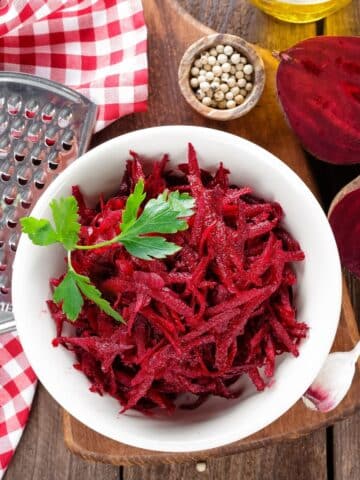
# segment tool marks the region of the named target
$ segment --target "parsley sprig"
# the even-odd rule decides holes
[[[78,243],[80,238],[79,208],[76,198],[72,196],[52,200],[50,204],[53,220],[53,225],[48,219],[39,219],[32,217],[25,217],[20,220],[23,233],[27,234],[35,245],[45,246],[57,243],[61,244],[67,252],[67,260],[68,269],[60,284],[54,289],[53,296],[54,302],[62,306],[62,310],[69,320],[75,321],[80,313],[84,303],[84,297],[88,298],[102,310],[119,322],[124,322],[122,317],[102,295],[87,276],[81,275],[75,271],[71,261],[71,255],[74,250],[87,250],[101,248],[120,242],[130,254],[145,260],[162,259],[179,251],[181,247],[163,237],[153,234],[169,234],[188,229],[187,218],[193,215],[194,211],[195,200],[188,194],[177,191],[171,192],[166,190],[156,198],[148,201],[139,216],[140,209],[146,197],[143,180],[139,180],[135,186],[134,191],[128,197],[122,216],[119,234],[110,240],[91,245],[82,245]]]

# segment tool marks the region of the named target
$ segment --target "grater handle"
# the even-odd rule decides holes
[[[10,312],[0,312],[0,334],[2,334],[12,332],[16,330],[16,327],[14,315]]]

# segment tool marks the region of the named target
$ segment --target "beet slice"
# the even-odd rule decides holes
[[[342,264],[355,275],[360,278],[360,250],[359,246],[360,230],[360,176],[359,176],[343,188],[334,199],[329,210],[329,221],[334,233],[338,248]]]
[[[351,164],[360,162],[360,37],[319,36],[302,41],[289,49],[278,54],[280,63],[277,73],[277,89],[279,98],[289,123],[306,150],[321,160],[336,164]]]

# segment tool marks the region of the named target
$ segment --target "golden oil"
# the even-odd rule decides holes
[[[251,2],[261,10],[266,13],[281,20],[294,23],[304,23],[316,21],[325,17],[333,13],[351,2],[351,0],[284,0],[251,0]]]

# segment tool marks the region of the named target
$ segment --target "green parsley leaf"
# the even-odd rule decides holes
[[[56,232],[59,240],[64,246],[66,250],[70,250],[74,249],[79,239],[80,224],[78,220],[78,205],[75,197],[71,196],[58,199],[53,199],[50,204],[56,229]]]
[[[62,310],[69,320],[75,321],[79,314],[82,308],[84,301],[79,289],[77,285],[77,274],[73,270],[69,270],[62,281],[55,289],[53,293],[53,298],[54,302],[58,304],[62,302]]]
[[[137,218],[139,208],[141,204],[144,200],[146,196],[146,193],[144,193],[144,182],[141,178],[135,185],[134,192],[130,194],[126,202],[125,208],[122,215],[122,222],[120,226],[122,232],[126,232],[135,222]]]
[[[152,199],[147,202],[141,215],[127,230],[120,235],[121,242],[129,236],[133,237],[149,233],[174,233],[178,231],[187,229],[188,225],[185,217],[193,215],[193,208],[195,204],[195,200],[187,194],[179,194],[179,192],[171,192],[165,191],[155,199]]]
[[[160,259],[164,258],[169,255],[171,255],[179,251],[181,247],[171,242],[168,242],[164,237],[152,236],[136,236],[132,237],[126,237],[121,240],[127,251],[132,255],[145,260],[151,260],[155,258]]]
[[[123,317],[116,311],[112,308],[110,304],[107,300],[103,298],[101,293],[95,286],[90,283],[90,279],[82,275],[76,274],[76,281],[77,285],[85,297],[86,297],[98,306],[102,310],[107,314],[119,322],[125,323]]]
[[[84,303],[82,294],[94,303],[99,306],[99,308],[119,322],[125,323],[121,315],[112,308],[108,301],[101,296],[101,292],[94,286],[90,283],[90,279],[88,277],[78,274],[73,270],[69,270],[60,284],[55,289],[53,295],[53,299],[57,304],[62,303],[62,310],[69,320],[75,321],[80,313]]]
[[[59,241],[57,234],[48,220],[44,219],[37,219],[33,217],[26,217],[19,219],[22,227],[22,232],[27,234],[34,244],[42,246],[50,245]]]

